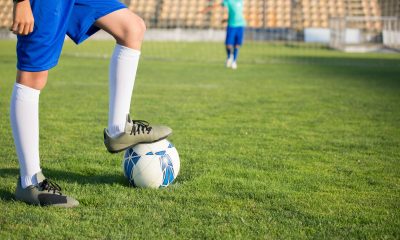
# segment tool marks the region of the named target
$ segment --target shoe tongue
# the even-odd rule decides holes
[[[127,118],[125,125],[125,132],[130,132],[132,128],[133,124],[129,114],[128,113]]]
[[[42,172],[38,172],[35,176],[35,177],[37,181],[37,183],[41,183],[42,182],[46,179]]]

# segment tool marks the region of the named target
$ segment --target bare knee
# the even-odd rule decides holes
[[[134,22],[134,26],[135,26],[132,30],[137,34],[143,39],[145,33],[147,29],[146,25],[143,19],[140,17],[136,15],[135,14],[132,20]]]
[[[129,10],[127,9],[121,9],[105,16],[97,20],[95,24],[100,28],[111,34],[116,40],[118,44],[123,45],[127,47],[139,50],[141,46],[146,28],[145,22],[138,16]]]
[[[39,90],[42,90],[45,86],[47,82],[48,72],[49,71],[33,72],[29,72],[17,70],[17,77],[16,82],[23,85]]]
[[[123,29],[122,34],[122,35],[116,37],[117,42],[128,47],[135,48],[137,48],[134,46],[143,41],[143,40],[146,29],[146,27],[145,23],[142,18],[132,13],[133,14],[129,14],[129,17],[122,24],[121,28]]]

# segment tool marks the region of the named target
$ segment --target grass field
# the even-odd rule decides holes
[[[9,124],[9,101],[15,76],[15,41],[0,41],[0,239],[271,239],[326,239],[400,239],[400,54],[347,54],[321,49],[307,51],[291,46],[273,46],[266,44],[248,44],[241,52],[242,61],[237,72],[223,68],[224,53],[219,45],[185,44],[185,52],[175,43],[148,43],[144,45],[143,54],[133,96],[132,114],[136,118],[169,125],[175,130],[170,140],[176,145],[181,157],[181,172],[174,185],[164,189],[155,190],[137,189],[129,187],[121,168],[122,154],[109,155],[102,143],[102,130],[107,124],[108,99],[107,58],[114,45],[110,42],[90,42],[77,47],[67,42],[59,66],[50,72],[49,81],[40,98],[40,138],[41,162],[44,173],[63,187],[64,192],[78,199],[82,205],[75,209],[41,208],[17,202],[13,198],[18,172],[18,165]],[[164,48],[169,50],[167,57],[177,56],[178,61],[155,59],[158,54],[165,54]],[[198,50],[208,48],[216,51],[203,52]]]

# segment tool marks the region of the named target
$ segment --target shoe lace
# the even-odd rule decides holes
[[[53,191],[53,194],[58,193],[61,195],[62,195],[61,190],[62,190],[60,186],[56,183],[49,180],[50,179],[46,179],[44,180],[39,185],[40,189],[45,190],[47,190],[49,192]]]
[[[148,135],[152,129],[152,128],[148,122],[143,120],[132,120],[132,127],[130,135],[143,134],[145,134],[145,130]]]

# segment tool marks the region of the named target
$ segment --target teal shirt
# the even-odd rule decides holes
[[[222,5],[228,8],[228,15],[229,13],[228,22],[228,26],[233,27],[242,27],[246,26],[246,22],[244,18],[243,11],[244,6],[243,5],[243,0],[223,0],[223,1]]]

